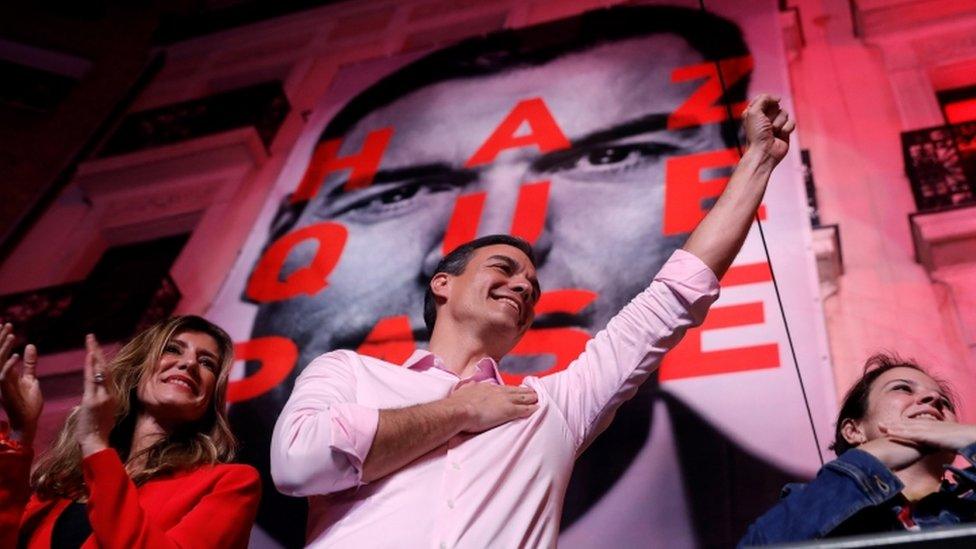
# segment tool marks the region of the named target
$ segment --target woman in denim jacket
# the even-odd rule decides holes
[[[919,365],[886,355],[875,355],[867,361],[864,374],[847,393],[837,421],[833,449],[839,457],[824,466],[811,483],[787,485],[783,491],[783,499],[750,526],[739,547],[886,531],[915,530],[976,520],[976,467],[961,470],[949,466],[958,454],[976,466],[976,426],[957,423],[953,397],[944,383],[927,374]],[[946,470],[953,472],[953,482],[944,478]]]

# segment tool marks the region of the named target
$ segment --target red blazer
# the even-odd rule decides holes
[[[250,466],[234,464],[205,466],[155,479],[136,488],[114,449],[107,449],[82,460],[84,478],[90,492],[87,510],[93,533],[82,546],[89,549],[99,548],[246,547],[260,497],[260,481],[257,471]],[[54,525],[59,515],[71,501],[66,499],[42,500],[29,493],[28,480],[32,451],[19,449],[0,451],[0,547],[15,547],[20,527],[32,529],[27,548],[49,548]]]

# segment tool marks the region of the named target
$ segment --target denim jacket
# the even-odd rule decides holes
[[[809,484],[790,484],[784,487],[781,501],[750,526],[739,547],[904,529],[897,516],[909,502],[900,494],[904,487],[900,480],[879,460],[867,452],[851,449],[824,466]],[[976,442],[958,451],[973,466],[964,470],[948,467],[955,473],[956,483],[944,481],[939,491],[925,497],[912,506],[911,515],[917,525],[922,528],[976,521]]]

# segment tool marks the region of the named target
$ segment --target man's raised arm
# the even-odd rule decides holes
[[[527,382],[529,386],[541,385],[561,410],[579,449],[583,449],[610,423],[617,408],[636,393],[637,389],[659,365],[664,355],[679,342],[687,329],[700,324],[719,293],[718,280],[726,271],[744,242],[773,169],[787,155],[789,135],[796,125],[780,107],[778,98],[760,94],[745,110],[743,123],[750,146],[736,167],[723,193],[680,250],[676,251],[647,288],[626,306],[588,343],[583,353],[562,372]]]
[[[743,114],[743,124],[748,142],[748,148],[737,165],[725,189],[710,211],[688,238],[683,249],[695,255],[712,270],[719,279],[724,275],[743,244],[762,198],[772,171],[785,156],[788,150],[790,134],[795,127],[795,123],[779,105],[779,99],[763,94],[752,100]]]

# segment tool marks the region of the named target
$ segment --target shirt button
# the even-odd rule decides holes
[[[880,477],[876,476],[875,475],[874,479],[877,486],[882,492],[886,494],[889,490],[889,488],[888,484],[883,481]]]
[[[455,503],[453,499],[449,499],[448,501],[447,499],[447,505],[449,509],[454,509],[455,505]]]
[[[451,464],[452,468],[456,470],[460,470],[461,468],[460,464],[456,462],[452,462]]]
[[[445,542],[441,542],[439,545],[440,549],[447,549],[447,545]]]

